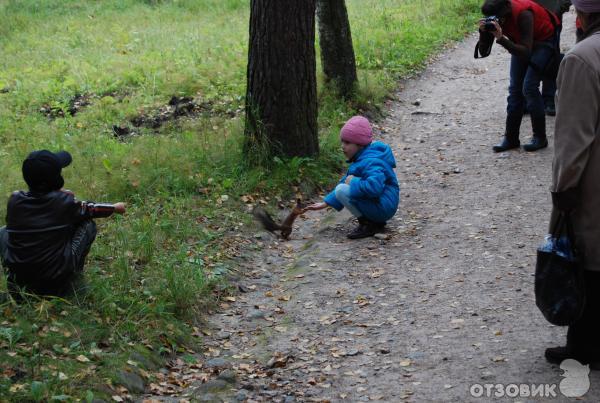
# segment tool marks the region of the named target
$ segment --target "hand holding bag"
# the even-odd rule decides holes
[[[546,319],[552,324],[559,326],[567,326],[573,324],[581,317],[585,304],[585,290],[583,276],[583,266],[575,248],[575,240],[569,213],[561,211],[552,231],[552,235],[547,236],[545,244],[538,248],[535,277],[535,290],[536,304]]]

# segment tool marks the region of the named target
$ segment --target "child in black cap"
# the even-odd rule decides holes
[[[13,296],[17,296],[19,289],[39,295],[64,295],[72,289],[73,282],[83,270],[84,262],[96,235],[96,226],[92,218],[107,217],[115,213],[122,214],[126,211],[124,203],[105,204],[77,201],[72,193],[61,189],[65,183],[60,171],[72,162],[72,156],[66,151],[54,153],[47,150],[31,152],[22,164],[23,177],[29,188],[29,192],[17,191],[9,197],[7,209],[6,227],[0,228],[0,254],[7,273],[9,290]]]

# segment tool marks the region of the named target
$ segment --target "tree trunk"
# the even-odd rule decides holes
[[[317,0],[317,12],[319,32],[319,40],[321,51],[321,59],[323,70],[327,80],[333,80],[338,90],[343,97],[348,97],[352,94],[357,78],[356,67],[350,27],[345,0]]]
[[[318,152],[316,71],[315,48],[315,0],[251,0],[250,28],[246,102],[245,151],[250,160],[260,159],[267,155],[302,156],[315,156]]]

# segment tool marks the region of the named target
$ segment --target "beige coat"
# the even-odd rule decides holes
[[[572,48],[567,54],[561,64],[557,81],[557,112],[555,128],[555,151],[553,165],[553,174],[552,191],[559,192],[579,187],[580,195],[579,205],[573,214],[573,223],[579,251],[584,253],[585,270],[600,271],[600,32],[596,32]],[[553,223],[558,213],[553,211]]]

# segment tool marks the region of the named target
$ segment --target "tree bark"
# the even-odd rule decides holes
[[[245,141],[245,152],[251,160],[269,155],[298,156],[315,156],[318,152],[315,35],[315,0],[251,0],[249,48],[247,75]]]
[[[357,78],[355,58],[353,47],[350,27],[345,0],[317,0],[317,12],[319,32],[319,40],[321,51],[321,60],[323,69],[326,79],[334,81],[337,89],[343,97],[348,97],[352,95]]]

